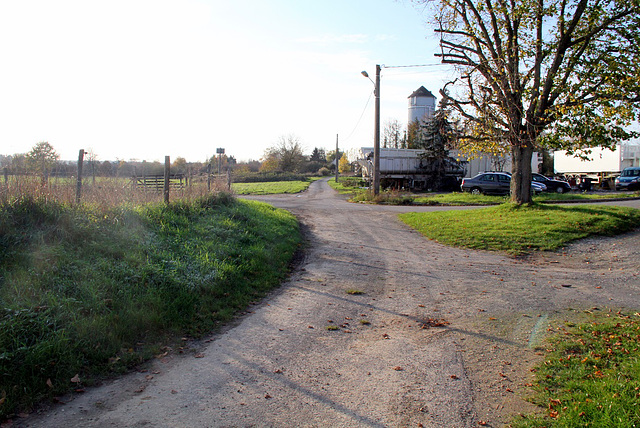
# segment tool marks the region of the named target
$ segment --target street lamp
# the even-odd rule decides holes
[[[362,71],[362,75],[370,80],[374,84],[375,106],[374,140],[374,160],[373,183],[374,195],[378,196],[380,188],[380,73],[381,69],[380,65],[376,65],[376,81],[373,82],[366,71]]]

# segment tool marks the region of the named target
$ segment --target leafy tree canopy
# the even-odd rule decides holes
[[[263,166],[260,171],[271,171],[294,172],[299,172],[306,161],[306,159],[303,153],[303,148],[299,138],[293,135],[280,136],[277,142],[274,146],[268,148],[265,152],[263,159]]]
[[[441,92],[461,119],[464,126],[463,143],[493,152],[499,149],[510,151],[513,159],[512,201],[519,203],[530,202],[531,157],[534,150],[545,147],[575,150],[597,146],[611,147],[633,135],[624,128],[638,118],[640,97],[640,7],[640,0],[416,0],[435,6],[435,29],[440,38],[440,57],[443,63],[452,65],[457,70],[457,78],[446,85]]]
[[[29,170],[42,176],[44,181],[59,158],[59,154],[55,150],[53,146],[47,142],[39,142],[27,153],[25,159]]]

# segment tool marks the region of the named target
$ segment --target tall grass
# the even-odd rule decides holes
[[[0,203],[0,419],[29,407],[42,398],[53,397],[78,387],[83,387],[108,374],[122,372],[152,356],[178,335],[200,336],[209,332],[280,283],[300,240],[297,222],[289,213],[258,202],[237,200],[228,194],[221,193],[190,201],[178,201],[167,206],[159,203],[142,205],[124,204],[114,205],[85,203],[78,206],[52,200],[48,195],[5,197]],[[80,384],[70,381],[76,374],[80,375]]]
[[[163,192],[134,186],[131,178],[115,177],[96,177],[95,183],[90,177],[82,180],[81,203],[96,204],[106,207],[114,206],[124,203],[134,205],[162,202],[164,197]],[[53,177],[43,184],[40,177],[30,176],[10,176],[8,182],[0,181],[0,202],[5,202],[19,197],[28,195],[40,200],[41,199],[56,201],[70,204],[76,201],[76,179],[65,177]],[[192,201],[204,197],[212,192],[225,191],[227,187],[226,179],[212,180],[209,191],[205,180],[193,181],[189,185],[182,188],[170,187],[170,201]]]

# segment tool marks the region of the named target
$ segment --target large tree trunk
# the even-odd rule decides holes
[[[532,170],[531,165],[533,150],[532,144],[518,144],[512,146],[512,161],[511,198],[511,202],[518,204],[532,203],[531,186]]]

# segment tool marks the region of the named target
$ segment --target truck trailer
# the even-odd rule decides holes
[[[380,173],[381,187],[386,188],[420,190],[432,189],[437,185],[442,190],[451,190],[459,188],[459,182],[465,174],[465,162],[461,162],[450,156],[444,159],[441,166],[435,162],[430,162],[424,158],[425,150],[413,149],[380,148]],[[370,183],[373,176],[373,148],[365,147],[360,150],[358,162],[362,170],[363,179]]]
[[[636,142],[630,142],[621,144],[615,146],[614,150],[603,148],[592,148],[587,160],[569,154],[565,151],[554,151],[554,173],[558,175],[562,175],[569,178],[572,177],[585,179],[589,179],[594,184],[598,183],[603,187],[607,187],[611,189],[613,180],[624,168],[640,166],[640,143]]]

